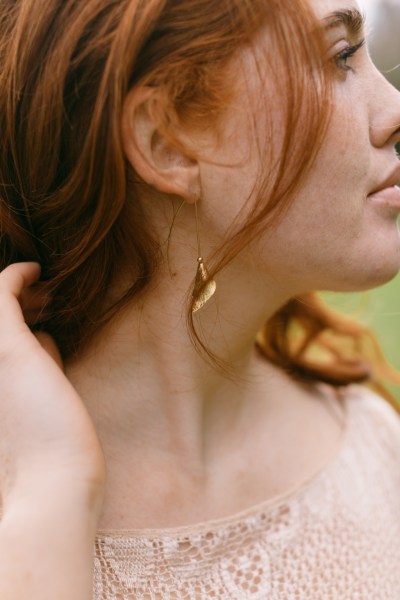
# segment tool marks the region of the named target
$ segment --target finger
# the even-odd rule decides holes
[[[23,289],[35,283],[40,276],[41,268],[39,264],[35,262],[25,262],[23,263],[15,263],[9,266],[0,273],[0,293],[4,291],[10,293],[17,298],[19,297]]]
[[[20,332],[26,327],[22,310],[18,300],[23,290],[28,286],[33,284],[38,278],[40,274],[40,266],[36,263],[16,263],[3,270],[0,274],[0,331],[4,337],[11,336]]]

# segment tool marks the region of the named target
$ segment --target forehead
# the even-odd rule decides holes
[[[310,0],[310,3],[314,10],[317,16],[322,19],[337,11],[342,11],[354,9],[360,10],[363,8],[357,0]]]

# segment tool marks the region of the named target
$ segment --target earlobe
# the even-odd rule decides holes
[[[155,89],[147,87],[133,89],[128,95],[124,103],[122,119],[122,137],[125,154],[133,169],[141,179],[159,191],[168,194],[176,195],[191,203],[195,202],[200,196],[200,178],[198,161],[182,150],[181,144],[173,145],[160,131],[152,117],[153,111],[149,111],[150,103],[154,102]]]

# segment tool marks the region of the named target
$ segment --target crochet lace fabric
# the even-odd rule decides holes
[[[94,600],[257,600],[400,600],[400,418],[386,403],[369,392],[357,390],[347,396],[347,430],[340,451],[323,470],[291,494],[262,504],[228,518],[177,529],[121,531],[99,531],[96,539],[94,562]]]

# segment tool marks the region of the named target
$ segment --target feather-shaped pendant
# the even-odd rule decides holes
[[[212,297],[216,290],[216,282],[211,278],[202,258],[198,257],[198,265],[194,287],[193,294],[194,301],[192,311],[194,313],[204,306],[211,297]]]

